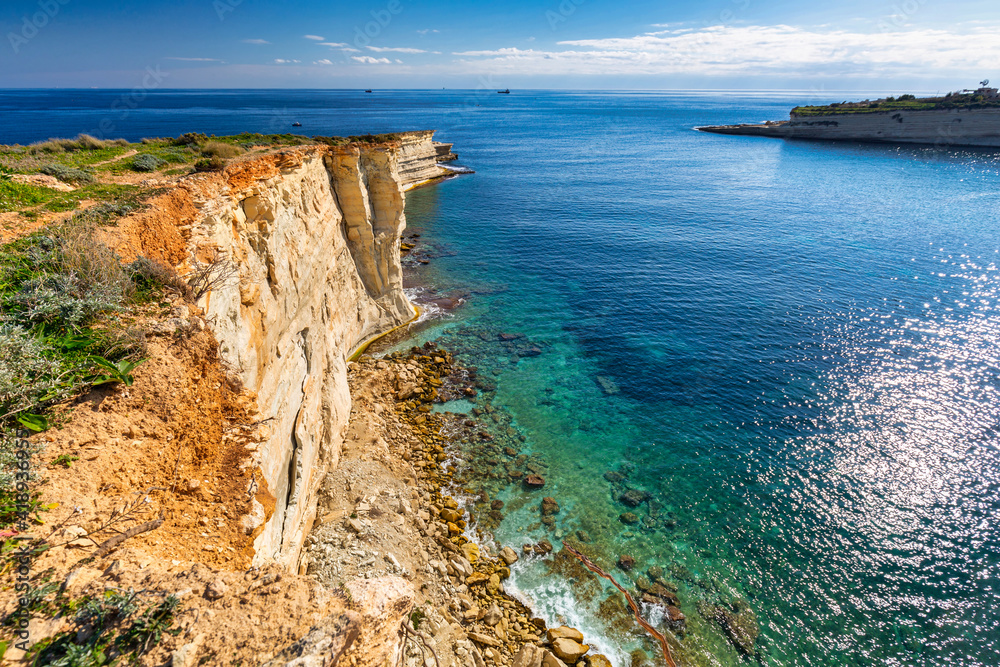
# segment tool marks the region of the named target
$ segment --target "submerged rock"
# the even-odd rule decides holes
[[[626,505],[632,507],[636,507],[650,499],[650,495],[648,492],[637,489],[630,489],[619,496],[619,500]]]
[[[627,525],[633,525],[639,523],[639,517],[635,513],[627,512],[620,515],[619,520],[623,523]]]
[[[607,395],[612,395],[620,393],[620,389],[614,381],[607,377],[601,376],[596,376],[595,379],[602,390]]]
[[[750,608],[742,601],[737,601],[730,607],[719,605],[714,608],[714,618],[722,628],[731,644],[745,655],[753,655],[760,630],[756,616]]]
[[[626,554],[620,556],[618,560],[617,565],[620,569],[624,571],[628,571],[632,570],[635,565],[635,559],[631,556]]]
[[[560,507],[557,501],[551,497],[544,497],[541,502],[541,511],[544,517],[545,516],[556,514],[560,511]]]
[[[528,475],[525,479],[525,485],[529,488],[542,488],[545,484],[545,480],[541,475],[534,474]]]

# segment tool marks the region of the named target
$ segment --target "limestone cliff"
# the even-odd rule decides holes
[[[972,109],[956,108],[941,110],[903,110],[842,114],[828,114],[820,116],[799,116],[793,113],[790,120],[766,123],[700,127],[701,131],[723,134],[763,136],[784,138],[930,144],[941,146],[1000,146],[1000,109]]]
[[[255,542],[256,562],[275,560],[292,567],[315,516],[315,492],[327,469],[337,464],[343,432],[351,410],[346,361],[366,340],[408,321],[416,314],[403,293],[399,259],[400,235],[405,226],[403,185],[438,175],[437,149],[429,132],[403,135],[402,141],[378,145],[356,144],[338,147],[310,146],[245,160],[226,169],[222,188],[205,183],[198,196],[199,220],[192,226],[189,247],[191,268],[215,266],[215,283],[202,300],[206,317],[219,340],[221,357],[244,386],[256,393],[263,435],[254,456],[262,478],[259,483],[275,497],[273,510],[257,502],[253,516],[244,518],[248,530],[259,532]]]

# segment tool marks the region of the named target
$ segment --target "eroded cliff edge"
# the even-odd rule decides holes
[[[336,466],[350,408],[346,361],[364,341],[413,319],[415,312],[403,292],[399,256],[401,231],[405,228],[404,186],[436,175],[436,151],[430,133],[420,133],[402,142],[375,145],[317,146],[289,149],[228,167],[221,188],[217,178],[192,179],[188,186],[201,217],[189,232],[189,269],[215,262],[231,266],[231,275],[204,295],[201,306],[220,343],[220,356],[245,387],[256,394],[260,422],[266,423],[253,458],[273,499],[273,507],[255,500],[248,528],[256,528],[255,562],[277,561],[292,568],[315,515],[316,491],[327,470]],[[401,164],[412,178],[400,176]]]

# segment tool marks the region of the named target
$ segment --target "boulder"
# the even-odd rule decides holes
[[[612,664],[608,658],[601,654],[592,654],[585,657],[586,658],[587,667],[612,667]]]
[[[484,615],[482,620],[486,624],[491,627],[496,625],[500,621],[503,616],[502,612],[498,605],[494,601]]]
[[[535,489],[538,488],[542,488],[545,484],[545,480],[541,475],[534,474],[528,475],[525,479],[525,485],[529,488]]]
[[[477,643],[486,646],[498,648],[502,647],[502,643],[498,640],[494,638],[484,634],[473,632],[469,632],[468,637]]]
[[[589,645],[583,644],[566,637],[561,637],[554,640],[551,644],[553,653],[560,659],[569,664],[576,664],[589,650]]]
[[[345,587],[350,597],[352,610],[357,612],[361,618],[359,635],[351,651],[354,667],[381,667],[385,664],[399,664],[402,647],[399,637],[399,629],[404,619],[409,619],[417,595],[412,585],[404,579],[397,577],[383,577],[375,579],[359,579],[348,582]]]
[[[523,645],[513,659],[512,663],[512,667],[541,667],[543,658],[546,651],[535,645],[529,643]]]
[[[469,563],[476,563],[480,557],[480,551],[478,546],[474,543],[469,542],[461,546],[461,550]]]
[[[672,627],[682,626],[686,622],[686,617],[678,607],[672,605],[667,607],[667,622]]]
[[[542,667],[566,667],[566,664],[552,653],[549,651],[545,651],[543,656],[542,663]]]
[[[484,574],[479,572],[475,572],[470,576],[466,578],[466,585],[471,586],[482,584],[486,584],[485,583],[490,580],[488,576]]]
[[[228,587],[221,578],[216,578],[207,585],[205,590],[204,597],[210,600],[216,600],[221,598],[228,592]]]
[[[518,557],[515,551],[509,547],[505,547],[499,552],[500,557],[509,565],[512,565],[518,561]]]
[[[584,638],[582,633],[576,629],[565,626],[558,626],[560,627],[548,629],[546,635],[548,641],[552,642],[560,638],[566,638],[571,639],[582,644]]]
[[[639,517],[635,513],[627,512],[620,515],[619,520],[623,523],[627,525],[636,525],[639,521]]]
[[[440,516],[444,521],[452,523],[457,523],[462,517],[462,513],[457,510],[449,508],[445,508],[440,511]]]
[[[541,511],[544,516],[556,514],[560,511],[560,507],[557,501],[551,497],[544,497],[541,502]]]

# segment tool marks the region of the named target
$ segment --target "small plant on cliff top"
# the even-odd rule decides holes
[[[180,629],[172,629],[178,604],[178,599],[170,595],[160,602],[143,605],[139,599],[143,592],[108,590],[102,596],[73,601],[58,593],[56,601],[66,610],[78,608],[72,619],[73,629],[38,642],[28,653],[33,665],[51,665],[65,667],[94,667],[122,662],[128,664],[139,664],[140,657],[160,642],[164,634],[178,634]]]

